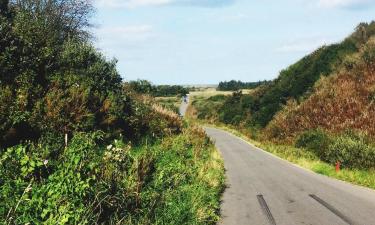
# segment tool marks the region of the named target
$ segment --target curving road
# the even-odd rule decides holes
[[[206,128],[207,134],[214,140],[224,159],[226,171],[228,187],[224,193],[222,200],[222,219],[220,224],[233,225],[251,224],[256,225],[292,225],[296,224],[311,225],[345,225],[349,224],[364,225],[375,225],[375,191],[336,180],[305,170],[267,153],[224,131],[212,128]]]

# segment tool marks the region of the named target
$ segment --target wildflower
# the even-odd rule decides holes
[[[47,159],[42,162],[44,163],[42,164],[47,165],[49,161]]]
[[[111,150],[113,146],[112,145],[108,145],[107,148],[107,150]]]

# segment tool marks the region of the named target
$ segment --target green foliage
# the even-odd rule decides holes
[[[223,95],[216,95],[208,98],[195,96],[194,97],[191,104],[196,110],[196,117],[201,120],[214,120],[214,121],[218,120],[218,112],[227,98],[227,96]]]
[[[242,91],[237,91],[239,92],[234,92],[232,96],[226,99],[226,100],[222,106],[219,110],[219,121],[225,123],[234,125],[238,125],[243,119],[246,115],[244,115],[245,112],[242,107],[241,101],[242,95]]]
[[[147,94],[156,97],[164,97],[181,96],[185,96],[189,94],[189,90],[186,88],[182,86],[178,85],[154,85],[149,82],[150,81],[144,80],[139,80],[135,81],[131,81],[125,85],[130,87],[129,88],[137,93],[142,94]]]
[[[327,133],[320,129],[315,129],[317,130],[311,130],[304,132],[297,137],[295,145],[299,148],[305,148],[315,153],[318,157],[323,157],[325,153],[328,149],[332,141],[330,136]]]
[[[341,163],[342,167],[351,168],[364,169],[375,168],[375,147],[365,135],[352,132],[347,132],[338,136],[331,136],[319,129],[305,132],[299,135],[296,141],[296,147],[307,149],[313,153],[322,160],[334,166],[337,162]]]
[[[326,151],[323,159],[328,162],[333,164],[337,162],[341,163],[343,167],[364,169],[375,168],[375,147],[365,136],[360,134],[356,134],[352,132],[350,132],[336,138]]]
[[[103,138],[103,132],[91,133],[76,133],[68,147],[59,152],[52,152],[43,145],[36,145],[31,143],[12,147],[1,153],[0,174],[2,178],[0,189],[0,213],[1,223],[16,224],[32,223],[37,224],[87,224],[104,223],[108,224],[120,222],[124,224],[144,223],[161,224],[213,224],[218,220],[219,198],[224,183],[223,174],[223,166],[219,157],[215,157],[216,152],[201,130],[193,128],[178,136],[165,139],[159,144],[133,147],[119,140],[115,140],[111,145],[105,146],[101,145]]]
[[[230,81],[228,81],[220,82],[218,86],[217,90],[222,91],[237,91],[243,89],[254,89],[262,85],[264,85],[269,83],[269,81],[248,82],[245,82],[232,80]]]

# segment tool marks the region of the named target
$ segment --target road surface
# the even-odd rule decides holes
[[[207,134],[214,140],[224,159],[228,187],[225,191],[222,199],[221,214],[222,218],[219,224],[232,225],[252,224],[257,225],[292,225],[296,224],[311,225],[339,225],[343,224],[370,225],[375,225],[375,191],[332,179],[300,168],[252,146],[246,142],[224,131],[212,128],[206,128]]]
[[[188,108],[189,96],[186,97],[186,103],[183,98],[179,109],[180,116],[184,117],[187,109]]]

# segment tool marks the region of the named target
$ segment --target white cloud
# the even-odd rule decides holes
[[[111,39],[116,38],[117,40],[126,41],[143,41],[147,40],[155,35],[153,31],[153,30],[152,26],[148,25],[133,25],[131,26],[125,26],[109,27],[99,28],[96,32],[99,38],[104,39],[113,38]]]
[[[168,4],[172,2],[172,0],[97,0],[97,3],[99,7],[118,8],[124,8],[122,7],[130,8],[134,8],[142,6],[155,6],[164,5]]]
[[[212,7],[216,7],[232,3],[236,0],[96,0],[96,3],[98,7],[114,8],[135,8],[145,6],[161,6],[170,5],[191,6]]]
[[[312,38],[308,39],[298,39],[285,44],[275,50],[278,52],[283,53],[296,53],[301,52],[306,53],[311,52],[324,45],[326,45],[334,43],[334,41],[333,40],[329,40],[322,38]]]
[[[371,3],[374,3],[374,0],[319,0],[318,4],[320,7],[327,8],[356,8],[365,6]]]

